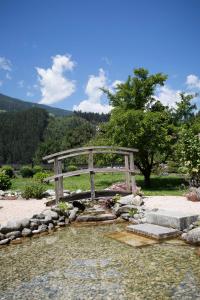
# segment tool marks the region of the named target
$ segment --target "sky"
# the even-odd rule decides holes
[[[41,103],[70,110],[77,110],[107,113],[112,108],[100,88],[104,87],[114,92],[117,84],[126,80],[128,76],[133,74],[133,69],[141,67],[148,69],[151,74],[161,72],[168,75],[168,79],[163,87],[157,89],[156,95],[162,103],[173,107],[180,98],[178,93],[182,92],[191,93],[200,92],[200,0],[65,0],[0,0],[0,93],[27,101]],[[200,98],[196,97],[195,101],[200,107]]]

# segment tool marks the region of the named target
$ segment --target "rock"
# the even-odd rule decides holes
[[[59,222],[64,222],[65,220],[65,216],[60,216],[59,218]]]
[[[43,232],[47,230],[48,228],[48,226],[44,224],[40,225],[38,228],[39,232]]]
[[[45,215],[42,213],[38,214],[33,215],[32,219],[39,219],[40,220],[45,218]]]
[[[65,222],[58,222],[58,224],[57,225],[61,227],[64,227],[65,226]]]
[[[134,200],[134,196],[131,194],[132,195],[128,195],[120,198],[117,202],[118,203],[121,205],[133,205]]]
[[[38,228],[38,224],[35,222],[31,222],[30,225],[30,229],[32,230],[36,230]]]
[[[3,226],[0,228],[0,232],[4,234],[14,231],[20,231],[22,228],[21,222],[17,221],[10,221],[6,224],[8,225]]]
[[[79,188],[78,191],[77,189],[75,193],[78,194],[82,192],[81,188],[80,190]]]
[[[50,216],[53,220],[57,220],[59,217],[59,216],[57,212],[53,210],[48,210],[50,209],[46,210],[42,213],[46,216]]]
[[[30,224],[30,220],[27,218],[25,218],[20,221],[22,226],[22,228],[28,228]]]
[[[49,214],[49,216],[47,215],[46,214],[45,219],[41,220],[41,224],[45,224],[48,225],[51,221],[52,223],[52,218]]]
[[[23,237],[28,237],[32,235],[32,233],[31,229],[27,228],[24,228],[21,233]]]
[[[0,245],[5,245],[9,243],[10,243],[10,239],[8,238],[6,239],[4,239],[0,241]]]
[[[195,228],[191,230],[187,233],[183,233],[182,236],[183,239],[190,243],[200,245],[200,227],[196,227],[198,228]]]
[[[129,213],[124,213],[120,215],[120,219],[121,218],[125,220],[128,221],[130,216],[129,217]]]
[[[38,226],[41,225],[41,220],[39,219],[30,219],[31,224],[32,223],[34,223]],[[31,226],[31,225],[30,224],[30,226]]]
[[[140,214],[136,214],[138,213],[134,214],[134,219],[137,220],[141,219]]]
[[[5,237],[6,236],[2,233],[0,233],[0,240],[3,240]]]
[[[80,215],[77,217],[77,221],[80,222],[88,222],[93,221],[91,222],[104,221],[112,220],[116,219],[116,216],[112,214],[106,213],[108,214],[96,215]]]
[[[51,196],[55,196],[55,191],[53,189],[49,189],[44,192],[44,196],[48,196],[46,197]]]
[[[22,238],[17,238],[13,240],[11,240],[11,244],[21,244],[22,242]]]
[[[144,204],[144,202],[141,196],[138,195],[134,197],[133,201],[133,205],[140,206]]]
[[[74,208],[73,209],[69,211],[69,221],[71,222],[75,220],[79,209],[76,207]]]
[[[48,230],[52,230],[54,227],[53,223],[49,223],[48,228]]]
[[[113,210],[116,215],[118,216],[124,213],[128,213],[132,210],[136,210],[137,212],[137,208],[133,205],[126,205],[122,206],[115,206]]]
[[[21,232],[19,231],[12,231],[14,232],[10,232],[6,234],[6,238],[13,239],[15,239],[21,237]]]
[[[33,234],[39,234],[40,232],[40,230],[36,229],[37,230],[33,230],[32,233]]]
[[[80,211],[84,211],[85,209],[85,205],[79,201],[75,200],[74,202],[73,200],[73,207],[75,207],[79,209]]]
[[[5,195],[5,191],[1,190],[0,191],[0,196],[4,196]]]
[[[70,222],[68,218],[65,219],[65,224],[66,226],[70,225]]]

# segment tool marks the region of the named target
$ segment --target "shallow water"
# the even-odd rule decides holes
[[[13,245],[0,249],[0,299],[40,300],[47,299],[65,300],[70,299],[145,299],[200,299],[200,259],[196,254],[196,249],[190,246],[166,243],[153,245],[140,248],[136,248],[110,238],[107,234],[118,231],[124,231],[124,225],[107,225],[92,227],[69,227],[51,235],[29,240],[20,245]]]

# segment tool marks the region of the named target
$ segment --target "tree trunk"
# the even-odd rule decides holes
[[[150,176],[151,172],[146,172],[142,175],[144,175],[144,183],[145,187],[150,187],[151,185]]]

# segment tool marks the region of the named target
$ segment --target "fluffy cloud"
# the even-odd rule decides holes
[[[165,86],[159,87],[157,91],[156,98],[156,99],[160,100],[162,104],[170,107],[174,107],[176,106],[176,102],[179,102],[181,100],[179,95],[181,91],[179,90],[174,90],[169,87],[166,84]]]
[[[87,95],[87,99],[80,102],[80,104],[73,107],[74,110],[80,110],[86,112],[90,112],[107,113],[111,110],[111,106],[102,102],[103,94],[103,90],[102,92],[101,88],[109,88],[107,82],[108,81],[104,70],[101,68],[100,70],[99,68],[99,73],[97,76],[93,75],[90,75],[85,90],[85,94]]]
[[[5,71],[11,71],[12,67],[11,61],[7,59],[4,57],[0,57],[0,69],[1,69]]]
[[[186,80],[186,84],[189,89],[196,88],[196,89],[200,89],[200,79],[195,75],[191,74],[187,76]]]
[[[58,102],[72,95],[75,91],[75,82],[67,78],[64,73],[66,71],[72,71],[75,65],[75,63],[71,60],[71,56],[67,55],[57,55],[52,58],[52,67],[47,69],[40,68],[36,68],[38,74],[38,78],[42,95],[42,97],[39,103],[44,104],[53,104]]]

